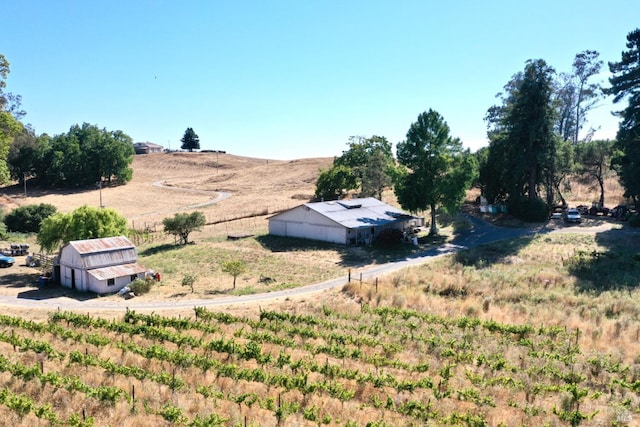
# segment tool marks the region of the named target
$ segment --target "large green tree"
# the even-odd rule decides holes
[[[37,239],[43,251],[50,253],[72,240],[79,240],[126,235],[128,231],[127,220],[113,209],[101,209],[84,205],[70,213],[58,213],[44,219],[41,224]]]
[[[181,140],[182,144],[181,148],[187,150],[191,152],[195,149],[200,149],[200,144],[198,135],[194,131],[191,127],[188,127],[185,132]]]
[[[127,183],[132,177],[131,164],[135,153],[132,140],[129,136],[121,131],[110,131],[85,123],[81,126],[77,125],[72,126],[68,133],[54,136],[49,142],[48,136],[42,143],[46,146],[39,144],[31,163],[42,165],[35,171],[36,178],[40,178],[41,184],[62,187],[80,187],[90,185],[103,181],[121,183]]]
[[[455,211],[464,199],[465,192],[470,186],[475,176],[477,165],[475,158],[468,151],[463,149],[462,142],[457,138],[451,137],[449,127],[440,114],[431,110],[420,114],[407,133],[406,140],[397,145],[397,157],[401,168],[394,178],[395,192],[399,202],[403,208],[413,212],[430,209],[431,213],[431,234],[437,234],[436,217],[437,208],[441,207],[450,212]]]
[[[524,71],[515,75],[511,82],[505,86],[506,91],[502,105],[491,107],[488,113],[490,149],[488,169],[497,175],[492,196],[505,196],[516,213],[527,210],[533,205],[543,204],[538,193],[538,186],[553,181],[548,174],[553,173],[557,140],[554,130],[555,110],[552,102],[554,70],[543,60],[528,60]],[[554,190],[551,186],[547,186],[547,192]]]
[[[357,188],[357,179],[351,168],[343,165],[333,165],[329,168],[321,171],[316,183],[315,198],[321,200],[336,200],[342,198],[349,190],[353,190]]]
[[[22,131],[23,127],[18,118],[25,114],[20,109],[20,97],[12,95],[11,93],[5,92],[6,80],[10,71],[9,63],[4,56],[0,53],[0,185],[6,184],[9,180],[10,176],[10,172],[7,161],[11,145],[15,137]]]
[[[384,189],[391,186],[390,172],[394,165],[394,161],[391,143],[384,137],[375,135],[368,138],[360,136],[349,137],[348,150],[344,151],[341,156],[335,158],[332,167],[321,173],[316,185],[316,198],[323,198],[327,200],[337,199],[345,195],[349,190],[358,190],[361,197],[375,197],[381,200]]]
[[[27,205],[16,208],[6,215],[4,222],[6,225],[8,230],[15,232],[32,233],[36,233],[40,231],[40,227],[43,220],[53,215],[57,212],[57,208],[50,204],[42,203],[38,205]]]
[[[628,33],[626,46],[628,50],[622,52],[622,56],[620,62],[609,62],[609,68],[613,76],[609,80],[611,86],[606,92],[615,96],[613,102],[617,103],[624,99],[628,100],[627,108],[618,113],[622,120],[619,126],[616,141],[616,147],[620,153],[613,159],[613,165],[619,175],[627,196],[633,198],[636,206],[640,200],[640,28]]]

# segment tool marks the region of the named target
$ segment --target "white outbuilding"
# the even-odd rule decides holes
[[[355,199],[307,203],[277,214],[269,218],[269,234],[279,236],[302,238],[347,245],[356,244],[370,244],[385,230],[395,229],[409,236],[415,229],[424,225],[424,218],[414,216],[374,198],[359,198]]]
[[[144,278],[147,270],[137,263],[138,257],[136,248],[130,240],[124,236],[94,239],[71,241],[61,249],[59,259],[59,277],[61,285],[69,288],[101,294],[113,293],[118,291],[133,281],[137,278]]]

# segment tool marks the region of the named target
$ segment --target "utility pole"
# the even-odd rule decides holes
[[[102,199],[102,180],[100,180],[98,184],[99,189],[100,203],[100,208],[104,208],[103,202]]]

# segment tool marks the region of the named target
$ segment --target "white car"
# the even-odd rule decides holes
[[[581,216],[579,211],[575,208],[570,208],[565,211],[564,220],[569,223],[581,223]]]

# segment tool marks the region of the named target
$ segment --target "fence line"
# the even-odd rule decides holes
[[[255,210],[251,213],[229,216],[223,215],[222,218],[217,217],[213,214],[209,214],[206,218],[205,226],[214,226],[221,224],[226,224],[245,219],[255,219],[257,217],[272,215],[288,210],[298,205],[293,206],[289,206],[283,207],[279,207],[273,210],[266,208]],[[130,229],[135,232],[132,234],[145,233],[152,234],[162,230],[162,222],[147,222],[145,221],[140,224],[132,220]],[[254,223],[254,230],[258,225]],[[136,238],[140,238],[138,235]]]

